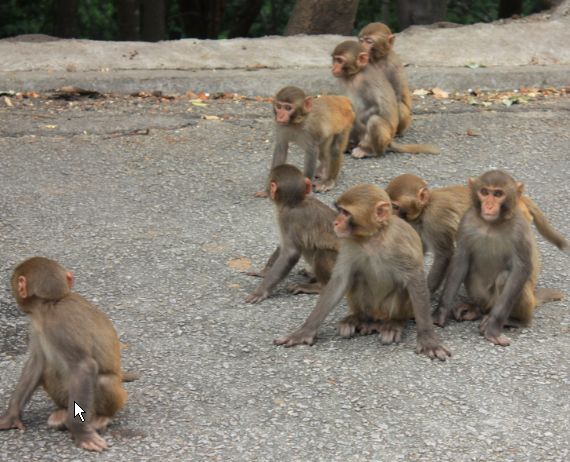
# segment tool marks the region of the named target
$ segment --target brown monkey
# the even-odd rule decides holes
[[[336,183],[353,122],[355,117],[350,100],[343,96],[328,95],[315,98],[307,96],[300,88],[289,86],[281,89],[274,98],[273,108],[276,123],[274,151],[271,168],[286,163],[289,143],[293,142],[297,144],[305,151],[304,168],[304,175],[312,181],[315,175],[317,157],[320,163],[317,173],[319,177],[314,184],[315,191],[322,192],[332,189]],[[256,197],[267,197],[267,192],[257,192]]]
[[[441,285],[454,252],[456,235],[460,220],[465,213],[471,206],[471,196],[469,188],[463,185],[456,185],[443,188],[429,189],[427,183],[417,176],[409,173],[398,176],[391,180],[386,189],[391,198],[394,211],[413,226],[420,235],[425,247],[434,254],[434,260],[428,276],[428,286],[433,294]],[[563,251],[567,251],[568,244],[564,237],[553,228],[538,206],[527,196],[522,195],[517,201],[522,214],[529,222],[533,222],[541,234]]]
[[[434,322],[443,326],[453,308],[455,298],[462,282],[474,304],[453,311],[458,320],[475,320],[482,310],[485,314],[480,326],[480,333],[495,345],[508,346],[511,342],[502,332],[505,325],[514,326],[528,325],[532,318],[534,308],[540,303],[561,298],[560,292],[543,289],[536,293],[536,282],[539,269],[538,252],[528,220],[524,217],[519,205],[523,190],[523,183],[518,183],[508,174],[499,170],[492,170],[475,179],[469,179],[472,206],[461,219],[457,237],[457,247],[444,288],[441,305],[434,314]]]
[[[403,134],[411,123],[412,115],[412,98],[407,79],[404,67],[399,57],[393,50],[395,38],[389,27],[382,23],[377,22],[369,24],[362,29],[358,35],[359,42],[368,50],[370,58],[370,62],[377,68],[383,72],[395,91],[398,104],[399,124],[398,122],[397,134]]]
[[[351,155],[356,158],[382,155],[388,149],[395,152],[424,153],[438,154],[439,150],[435,146],[422,144],[411,144],[403,145],[393,141],[398,125],[398,105],[394,90],[383,73],[369,65],[369,54],[362,44],[354,41],[346,41],[338,44],[333,53],[332,75],[343,80],[356,111],[356,118],[351,137],[359,142],[358,146],[352,150]]]
[[[441,343],[432,326],[429,294],[424,273],[422,247],[418,234],[403,220],[392,214],[390,199],[385,191],[373,185],[358,185],[343,193],[337,200],[338,214],[334,223],[335,232],[341,240],[339,255],[330,280],[321,293],[315,308],[301,327],[291,334],[274,340],[277,345],[293,346],[300,344],[313,344],[319,325],[347,293],[350,314],[339,323],[340,336],[349,337],[356,333],[369,334],[375,331],[379,332],[383,345],[400,341],[403,328],[407,321],[414,317],[417,327],[417,353],[422,353],[430,357],[444,360],[451,354]]]
[[[317,281],[307,284],[294,284],[289,286],[289,290],[294,293],[319,293],[321,289],[328,281],[336,260],[339,244],[333,228],[335,212],[316,198],[309,196],[311,185],[309,179],[304,177],[299,169],[291,165],[284,164],[271,169],[269,181],[270,196],[274,203],[280,235],[280,243],[261,272],[252,272],[247,274],[264,277],[263,281],[252,294],[247,297],[246,303],[256,303],[269,297],[274,287],[285,278],[302,256],[311,268]]]
[[[412,174],[404,174],[396,177],[387,185],[386,190],[391,199],[394,212],[413,226],[420,236],[425,249],[432,252],[434,259],[427,278],[428,286],[431,293],[437,291],[443,280],[455,249],[455,240],[460,221],[464,214],[471,204],[468,187],[460,186],[451,186],[446,188],[428,189],[427,184],[420,178]]]
[[[11,398],[6,413],[0,417],[0,429],[25,428],[21,420],[21,412],[37,387],[41,385],[59,408],[49,416],[48,425],[57,428],[68,428],[77,444],[82,448],[93,451],[101,451],[107,448],[107,443],[96,431],[106,428],[113,415],[126,403],[127,394],[122,384],[123,376],[121,367],[119,339],[111,322],[104,313],[72,291],[73,275],[55,261],[41,257],[33,257],[17,266],[11,278],[12,292],[21,310],[31,318],[31,328],[29,354],[16,389]],[[74,414],[74,403],[78,404],[85,412],[82,419]]]

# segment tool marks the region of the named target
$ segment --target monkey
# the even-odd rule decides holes
[[[319,293],[321,288],[328,282],[334,266],[340,243],[334,232],[333,225],[335,213],[331,208],[310,195],[311,183],[298,168],[286,163],[271,169],[269,181],[269,195],[275,206],[275,211],[280,234],[280,243],[261,272],[250,272],[249,275],[263,277],[263,281],[246,299],[247,303],[257,303],[269,297],[275,286],[286,277],[302,255],[313,271],[316,281],[305,284],[291,284],[288,289],[295,294],[306,293]]]
[[[423,266],[423,256],[420,238],[410,225],[392,213],[390,198],[385,191],[374,185],[362,184],[348,189],[335,201],[338,213],[334,223],[334,231],[341,241],[338,257],[329,282],[320,293],[317,304],[305,322],[293,333],[275,339],[273,343],[289,347],[301,344],[313,345],[320,324],[347,293],[349,313],[340,323],[338,328],[340,336],[351,337],[357,332],[364,335],[378,331],[382,344],[400,343],[405,322],[414,317],[417,328],[417,352],[442,361],[452,354],[440,341],[432,326],[430,301]]]
[[[428,275],[428,286],[432,295],[440,287],[454,252],[456,236],[460,221],[465,213],[471,206],[471,194],[469,188],[464,185],[455,185],[442,188],[429,189],[427,183],[418,176],[407,173],[398,176],[391,180],[386,189],[392,201],[393,210],[402,218],[409,222],[419,234],[426,249],[433,252],[434,260]],[[564,237],[552,227],[543,213],[530,197],[522,195],[518,200],[521,213],[529,222],[533,222],[541,234],[563,251],[567,251],[568,244]]]
[[[344,152],[347,146],[350,133],[355,117],[351,102],[346,96],[327,95],[316,98],[305,95],[304,91],[296,87],[288,86],[281,89],[274,98],[273,107],[275,119],[275,142],[271,168],[286,163],[290,141],[296,143],[305,151],[304,164],[304,175],[313,181],[315,173],[317,157],[320,163],[317,173],[319,177],[314,184],[314,191],[319,192],[326,192],[335,186],[341,167]],[[267,191],[256,192],[256,197],[267,197]]]
[[[356,112],[356,118],[351,135],[352,139],[359,140],[358,146],[352,150],[351,155],[355,158],[359,158],[383,155],[386,150],[397,152],[422,153],[438,154],[439,150],[435,146],[423,144],[398,144],[394,140],[398,125],[398,105],[395,92],[383,72],[379,72],[369,65],[369,54],[362,44],[354,41],[345,41],[336,46],[332,55],[332,74],[343,81]]]
[[[464,282],[467,294],[474,304],[461,306],[453,311],[457,320],[473,320],[484,314],[479,328],[481,335],[494,344],[507,347],[511,340],[502,333],[505,326],[519,327],[528,325],[531,321],[535,307],[545,302],[559,299],[563,296],[557,291],[546,289],[535,290],[539,269],[538,251],[529,222],[524,216],[519,205],[524,186],[502,170],[491,170],[474,179],[468,179],[472,204],[461,220],[457,235],[457,246],[444,287],[441,302],[433,315],[434,323],[444,327],[460,286]]]
[[[127,393],[121,382],[137,379],[131,374],[123,374],[121,369],[120,342],[113,325],[105,314],[71,289],[73,285],[73,274],[55,261],[44,257],[33,257],[16,266],[11,279],[12,293],[21,310],[31,318],[31,328],[28,358],[23,368],[21,376],[4,415],[0,416],[0,430],[15,428],[25,430],[20,417],[23,409],[37,387],[41,384],[58,408],[49,417],[48,426],[60,429],[68,428],[77,445],[83,449],[99,452],[108,448],[107,443],[98,432],[106,427],[115,413],[122,408],[127,399]],[[86,412],[81,419],[75,417],[75,402]]]
[[[397,135],[402,135],[410,125],[412,120],[412,98],[407,79],[404,67],[399,57],[393,49],[395,37],[389,27],[382,23],[378,22],[368,24],[359,32],[358,37],[359,42],[366,48],[369,53],[369,59],[371,64],[383,72],[395,91],[398,104],[398,112],[399,118],[397,130]]]

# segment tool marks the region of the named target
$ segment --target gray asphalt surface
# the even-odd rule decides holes
[[[315,296],[287,294],[283,283],[272,298],[252,307],[242,302],[259,281],[244,274],[248,266],[262,267],[277,242],[270,202],[252,197],[264,181],[271,154],[272,125],[270,104],[248,100],[209,100],[206,107],[193,105],[189,98],[113,98],[72,102],[44,99],[12,99],[13,107],[0,106],[1,179],[0,193],[0,407],[5,407],[24,363],[28,322],[17,310],[7,287],[13,265],[34,254],[56,258],[76,273],[76,290],[108,312],[125,344],[124,368],[142,373],[139,381],[127,384],[130,401],[104,435],[112,447],[102,455],[91,455],[72,446],[68,433],[48,430],[46,420],[53,407],[43,391],[38,391],[23,413],[27,432],[0,431],[0,460],[194,460],[557,461],[568,461],[570,436],[570,317],[567,300],[539,307],[531,327],[508,332],[514,343],[508,348],[495,347],[478,335],[477,323],[453,323],[439,332],[454,356],[444,364],[415,355],[415,326],[410,324],[400,345],[383,347],[375,336],[340,339],[334,325],[346,312],[345,302],[326,320],[313,347],[282,348],[272,345],[273,339],[299,326],[317,302]],[[338,189],[317,197],[330,204],[339,192],[361,181],[385,185],[390,178],[405,171],[422,175],[433,187],[459,183],[492,167],[506,168],[521,181],[557,227],[568,236],[568,163],[570,96],[552,96],[509,107],[498,101],[487,107],[430,97],[414,99],[416,116],[406,141],[435,142],[442,150],[441,156],[390,154],[380,159],[357,160],[346,157]],[[570,293],[568,257],[538,238],[543,267],[539,284]],[[302,154],[294,149],[289,160],[301,166]]]

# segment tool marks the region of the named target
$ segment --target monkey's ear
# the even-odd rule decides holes
[[[382,224],[388,220],[392,212],[390,202],[382,201],[378,201],[375,206],[375,219],[378,224]]]
[[[28,292],[27,281],[25,277],[20,275],[17,279],[17,286],[18,294],[21,299],[26,299],[28,296]]]
[[[67,273],[66,271],[66,281],[69,289],[72,289],[74,282],[74,278],[73,273],[68,271]]]
[[[303,102],[303,108],[306,113],[309,113],[312,109],[313,104],[312,101],[312,97],[308,96],[310,97],[306,97]]]
[[[387,40],[391,48],[394,44],[395,40],[395,36],[396,35],[392,34],[387,37]]]
[[[473,189],[476,181],[476,179],[471,177],[469,178],[468,179],[468,184],[469,188]]]
[[[272,200],[275,200],[277,189],[278,191],[278,186],[276,182],[275,181],[271,181],[269,187],[270,191],[270,196]]]
[[[516,187],[517,191],[517,195],[519,198],[523,195],[524,189],[524,184],[521,182],[517,182]]]
[[[369,60],[369,56],[368,52],[362,52],[361,54],[360,52],[357,58],[357,63],[359,67],[364,67],[368,65]]]
[[[429,191],[427,187],[421,187],[417,194],[417,198],[420,203],[420,204],[425,205],[429,200],[430,195]]]
[[[306,177],[304,179],[306,189],[305,192],[306,195],[310,195],[312,190],[312,184],[310,179]]]

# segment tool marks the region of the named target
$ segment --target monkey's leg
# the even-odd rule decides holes
[[[505,323],[505,326],[512,327],[523,327],[529,325],[532,319],[534,310],[538,304],[532,284],[527,283],[522,291],[520,300],[515,305],[512,310],[509,317]]]
[[[364,335],[368,335],[374,332],[379,332],[380,327],[380,323],[375,323],[368,317],[360,313],[355,313],[347,316],[340,321],[338,325],[338,332],[342,337],[349,338],[353,336],[358,332]]]
[[[96,416],[108,418],[112,417],[125,403],[127,399],[127,393],[123,386],[120,376],[115,374],[103,374],[98,376],[97,381],[97,388],[95,398],[95,412]],[[102,419],[98,424],[103,424]],[[92,423],[95,425],[98,423],[94,422]],[[109,422],[107,421],[104,425],[105,425]]]
[[[52,413],[48,419],[47,423],[49,427],[54,428],[59,430],[63,430],[67,428],[65,421],[67,417],[67,409],[58,409]]]
[[[412,117],[410,108],[403,102],[399,102],[398,106],[399,112],[399,121],[397,131],[397,135],[402,135],[409,127],[411,123]]]

